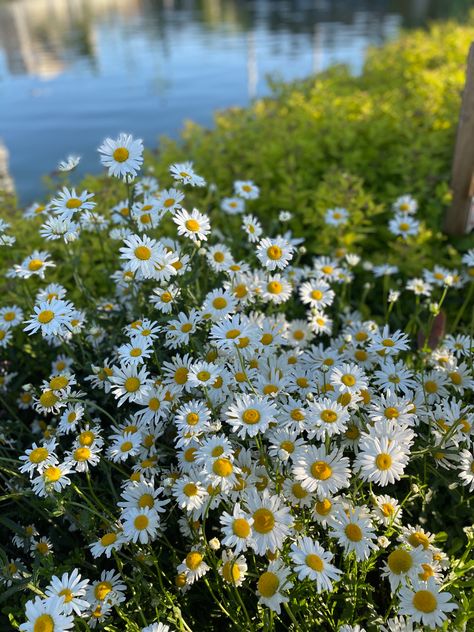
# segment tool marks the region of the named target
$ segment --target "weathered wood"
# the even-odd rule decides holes
[[[456,235],[465,234],[467,230],[474,192],[474,42],[470,47],[467,63],[466,80],[463,93],[454,154],[453,160],[451,184],[453,194],[452,203],[445,216],[444,223],[444,231],[449,234]]]

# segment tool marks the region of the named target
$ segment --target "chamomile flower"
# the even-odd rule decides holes
[[[254,522],[253,518],[247,513],[242,510],[238,501],[234,506],[232,515],[224,511],[220,517],[221,529],[225,537],[221,540],[223,545],[232,549],[236,555],[243,551],[247,550],[249,547],[253,547],[253,537],[252,526]]]
[[[183,476],[176,481],[172,490],[179,506],[188,511],[195,511],[200,509],[208,499],[208,493],[204,486],[198,478]]]
[[[7,306],[0,309],[0,325],[2,329],[6,331],[17,326],[22,322],[23,318],[23,312],[16,304],[11,306]]]
[[[261,495],[253,489],[249,494],[246,502],[247,508],[253,520],[252,531],[253,529],[253,540],[251,546],[257,554],[262,555],[267,551],[274,553],[282,547],[284,542],[290,533],[293,521],[290,512],[289,508],[283,505],[279,496],[270,494],[266,489]]]
[[[276,406],[265,397],[259,398],[245,394],[235,398],[235,402],[228,408],[225,414],[227,422],[231,425],[232,431],[242,438],[248,436],[253,437],[260,433],[264,433],[271,423],[275,421],[277,410]]]
[[[332,226],[340,226],[346,224],[349,216],[347,209],[338,207],[331,209],[327,209],[324,219],[326,224]]]
[[[364,436],[361,442],[361,446],[354,465],[356,469],[359,469],[361,478],[366,481],[374,482],[382,486],[393,483],[401,478],[409,458],[408,452],[398,443],[387,438],[378,439]]]
[[[113,374],[108,378],[112,384],[112,392],[118,401],[117,406],[120,406],[127,401],[134,402],[141,400],[146,394],[151,386],[148,373],[145,367],[140,368],[133,366],[127,366],[121,365],[120,367],[116,367]]]
[[[185,573],[187,583],[191,584],[205,575],[210,568],[204,561],[204,555],[200,550],[194,549],[188,553],[182,563],[177,568],[177,573]]]
[[[113,606],[123,602],[126,598],[124,592],[126,588],[125,584],[121,583],[121,576],[113,570],[103,570],[100,576],[99,580],[93,582],[88,585],[86,594],[86,598],[94,609],[96,605],[101,605],[102,607]]]
[[[49,585],[45,591],[47,597],[57,598],[63,601],[63,612],[65,615],[74,614],[80,616],[90,605],[88,601],[83,598],[86,593],[86,588],[89,583],[88,579],[82,580],[77,567],[70,574],[64,573],[61,577],[53,576]]]
[[[260,192],[259,187],[254,184],[251,180],[241,181],[239,180],[234,182],[234,190],[237,196],[247,200],[253,200],[258,198]]]
[[[420,544],[417,548],[409,549],[404,546],[400,546],[393,550],[388,556],[384,564],[383,571],[383,577],[388,577],[392,592],[395,592],[398,587],[407,583],[407,579],[413,580],[417,580],[419,574],[422,570],[422,564],[428,562],[430,557]]]
[[[291,572],[280,559],[275,561],[271,561],[266,571],[259,575],[257,586],[257,595],[259,598],[259,602],[279,614],[281,610],[281,604],[289,601],[288,597],[285,593],[293,587],[293,583],[289,579]]]
[[[346,429],[350,416],[346,408],[336,401],[328,398],[314,401],[309,404],[305,425],[310,439],[314,437],[321,440],[334,435],[343,433]]]
[[[221,200],[221,208],[224,213],[231,215],[235,215],[243,213],[245,210],[245,202],[243,198],[237,197],[226,197]]]
[[[273,274],[262,280],[262,283],[260,293],[263,300],[277,305],[286,302],[290,297],[293,289],[291,283],[286,278],[279,274]]]
[[[25,258],[21,264],[13,266],[12,276],[18,276],[27,279],[36,274],[40,279],[44,279],[45,275],[45,271],[49,268],[55,267],[55,263],[50,260],[50,255],[48,252],[35,250],[32,254]]]
[[[338,511],[333,522],[331,523],[330,528],[339,543],[344,549],[346,553],[354,552],[357,559],[362,560],[367,559],[370,555],[371,551],[378,549],[375,543],[376,537],[373,528],[372,522],[365,512],[363,508],[358,507],[354,508],[350,507],[346,511],[342,509]]]
[[[137,366],[146,362],[146,360],[153,354],[153,348],[150,346],[151,342],[142,337],[136,336],[130,342],[120,346],[117,351],[119,361],[125,366]]]
[[[125,246],[120,249],[122,259],[126,260],[128,268],[134,273],[138,273],[140,278],[150,279],[154,277],[156,265],[160,263],[160,258],[163,253],[163,247],[156,240],[152,239],[146,235],[133,235],[124,240]]]
[[[333,582],[338,580],[343,573],[331,563],[334,556],[332,553],[325,551],[319,543],[306,536],[291,545],[291,550],[290,557],[294,565],[294,570],[298,575],[298,579],[301,580],[308,578],[316,583],[316,592],[319,593],[327,590],[332,592],[333,586]]]
[[[114,551],[119,551],[125,541],[121,529],[116,531],[109,531],[102,536],[96,541],[89,545],[90,550],[93,557],[97,558],[104,554],[108,558],[110,558]]]
[[[335,294],[333,290],[331,290],[329,284],[322,279],[321,279],[303,283],[299,288],[299,295],[303,303],[308,305],[313,308],[321,309],[332,304]]]
[[[62,220],[71,220],[75,213],[79,213],[83,211],[92,210],[96,205],[96,203],[91,201],[95,194],[84,191],[81,193],[76,192],[75,188],[69,189],[65,186],[57,197],[52,199],[51,204],[51,208]]]
[[[203,318],[210,318],[214,323],[232,314],[236,309],[237,302],[234,296],[229,291],[217,289],[210,292],[206,297],[202,306],[201,311]]]
[[[19,626],[20,632],[52,632],[57,630],[63,632],[72,629],[74,625],[73,615],[64,613],[64,598],[54,598],[42,599],[37,597],[33,600],[27,601],[25,608],[27,621]]]
[[[152,541],[156,538],[160,524],[159,517],[157,511],[146,506],[139,508],[127,509],[122,516],[123,522],[123,535],[126,540],[130,542],[145,544]]]
[[[257,218],[251,215],[244,215],[242,219],[242,226],[247,235],[247,237],[250,243],[254,243],[258,241],[263,232],[262,226]]]
[[[292,245],[286,240],[280,237],[272,238],[263,238],[258,244],[256,254],[262,265],[267,269],[271,271],[278,269],[281,270],[287,266],[293,257],[294,249]]]
[[[342,451],[335,449],[328,453],[324,447],[311,446],[307,446],[306,450],[301,452],[295,460],[292,470],[295,480],[300,481],[303,488],[311,492],[316,492],[319,498],[323,498],[334,493],[340,489],[348,486],[350,477],[349,460],[342,456]]]
[[[174,214],[173,219],[178,228],[178,234],[189,238],[193,241],[206,241],[211,229],[209,218],[195,209],[190,213],[186,209],[181,209]]]
[[[35,442],[32,447],[26,451],[25,455],[21,455],[19,459],[22,464],[18,471],[24,473],[28,473],[32,478],[36,471],[41,473],[46,468],[50,466],[55,466],[58,462],[58,458],[55,452],[57,445],[56,439],[52,439],[38,446]]]
[[[77,155],[69,155],[66,159],[59,162],[57,168],[60,172],[69,172],[75,169],[79,163],[81,159],[81,157]]]
[[[345,363],[338,367],[332,369],[329,378],[330,383],[336,388],[339,393],[357,393],[362,390],[367,389],[368,385],[367,377],[364,372],[357,365]]]
[[[54,492],[60,492],[72,482],[67,475],[73,471],[71,465],[67,463],[58,464],[60,463],[46,466],[37,477],[32,479],[33,490],[35,494],[41,497],[45,497],[52,494]]]
[[[97,151],[101,154],[101,161],[104,166],[108,168],[108,175],[127,180],[131,180],[136,176],[143,162],[143,143],[141,139],[134,139],[131,135],[122,133],[116,140],[107,138]]]
[[[233,552],[224,550],[222,554],[222,564],[218,570],[219,574],[225,582],[238,587],[242,585],[246,575],[248,567],[244,556],[235,557]]]
[[[188,161],[183,163],[176,163],[172,165],[169,169],[172,176],[176,181],[191,185],[191,186],[202,187],[206,185],[205,179],[197,174],[194,170],[192,162]]]
[[[474,490],[474,454],[470,451],[465,449],[460,452],[460,459],[458,467],[459,478],[461,479],[461,484],[467,487],[469,492],[471,492]]]
[[[57,335],[65,331],[65,326],[70,322],[72,315],[72,304],[66,301],[58,299],[54,299],[49,301],[43,301],[34,306],[34,312],[26,322],[27,326],[23,330],[30,333],[35,333],[40,330],[43,336]]]
[[[402,238],[406,239],[410,236],[414,236],[418,234],[420,227],[420,222],[416,220],[412,217],[400,213],[390,220],[388,226],[391,233],[397,236],[401,236]]]
[[[412,620],[432,629],[443,625],[447,618],[446,614],[456,609],[457,605],[451,601],[452,595],[448,592],[442,592],[432,577],[426,582],[414,580],[411,587],[407,586],[401,586],[399,594],[400,602],[399,609],[399,613],[403,615],[408,615]]]
[[[387,527],[393,525],[398,526],[400,523],[403,511],[396,499],[387,495],[379,495],[374,497],[374,515],[375,519]]]
[[[395,201],[392,206],[393,210],[397,213],[406,214],[414,214],[418,208],[418,204],[416,200],[410,195],[406,194],[398,197]]]

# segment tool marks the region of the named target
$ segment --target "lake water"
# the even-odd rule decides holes
[[[57,163],[71,152],[84,156],[79,172],[100,170],[96,148],[104,137],[126,131],[143,138],[147,146],[154,147],[161,133],[177,137],[186,118],[211,126],[214,110],[248,103],[253,99],[268,94],[266,75],[271,74],[287,79],[302,77],[341,62],[348,64],[354,73],[360,72],[367,47],[395,37],[401,29],[425,24],[430,19],[465,10],[471,2],[436,0],[377,1],[339,0],[199,0],[0,0],[0,181],[13,183],[23,203],[42,197],[41,176],[54,170]]]

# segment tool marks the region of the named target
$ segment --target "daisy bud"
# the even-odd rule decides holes
[[[439,304],[437,303],[430,303],[429,305],[429,309],[432,314],[437,315],[439,311]]]
[[[207,251],[205,248],[199,248],[198,253],[199,255],[204,256],[206,255]]]
[[[413,484],[412,483],[411,488],[412,493],[418,495],[420,492],[419,486],[417,484]]]
[[[386,548],[390,545],[390,541],[388,538],[384,536],[380,536],[377,540],[378,543],[381,548]]]
[[[210,540],[209,541],[209,545],[212,550],[215,551],[219,550],[221,545],[219,540],[217,540],[219,539],[215,537]]]
[[[400,296],[400,291],[390,290],[388,298],[388,302],[391,303],[393,303],[397,301]]]
[[[299,254],[303,255],[306,254],[307,251],[306,247],[302,246],[301,245],[298,249]]]

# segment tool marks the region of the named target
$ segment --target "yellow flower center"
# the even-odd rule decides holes
[[[185,367],[181,367],[176,370],[176,371],[174,375],[174,379],[176,383],[182,385],[186,383],[188,378],[188,369]]]
[[[58,376],[51,379],[49,385],[51,389],[55,390],[59,390],[64,388],[68,385],[69,381],[69,379],[65,376]]]
[[[412,603],[415,609],[424,613],[430,613],[437,609],[437,599],[430,591],[426,590],[419,590],[414,594],[413,598]]]
[[[437,392],[438,390],[438,386],[436,382],[429,380],[425,382],[425,389],[429,394],[433,394]]]
[[[55,626],[53,618],[48,614],[41,614],[35,621],[33,629],[33,632],[54,632]]]
[[[205,382],[209,380],[211,377],[211,375],[209,371],[204,370],[199,372],[198,372],[196,377],[197,377],[199,381]]]
[[[328,515],[332,507],[332,502],[327,498],[326,498],[321,501],[316,502],[315,509],[316,513],[323,516]]]
[[[332,469],[326,462],[322,461],[317,461],[312,464],[310,469],[312,476],[318,480],[326,480],[330,478],[332,474]]]
[[[199,415],[195,413],[191,412],[186,416],[186,420],[187,424],[192,426],[196,425],[199,421]]]
[[[261,417],[260,413],[257,409],[253,409],[252,408],[248,409],[243,412],[242,419],[246,424],[251,425],[257,424],[260,421]]]
[[[378,469],[383,471],[387,470],[391,467],[392,463],[392,459],[390,455],[386,453],[382,453],[376,456],[375,462]]]
[[[411,568],[413,564],[413,559],[409,552],[404,549],[400,548],[392,552],[388,557],[387,563],[391,571],[396,574],[399,575],[403,573],[407,573]]]
[[[164,303],[168,303],[172,301],[172,296],[170,292],[166,291],[162,293],[161,298],[161,299]]]
[[[183,489],[183,493],[188,497],[192,497],[198,494],[198,487],[193,483],[188,483],[184,485]]]
[[[395,407],[387,407],[384,412],[385,416],[387,419],[391,419],[398,418],[400,413],[399,412]]]
[[[49,455],[49,453],[47,449],[43,447],[39,447],[32,450],[28,457],[31,463],[37,464],[43,462]]]
[[[280,581],[277,575],[272,572],[268,571],[263,573],[260,577],[258,581],[258,590],[261,595],[266,598],[271,598],[277,591],[280,584]]]
[[[382,345],[386,347],[393,347],[395,344],[393,340],[387,338],[382,340]]]
[[[99,601],[103,601],[112,590],[112,585],[111,583],[107,581],[103,581],[103,582],[98,583],[94,590],[94,594],[96,599]]]
[[[44,407],[46,408],[50,408],[54,406],[59,400],[59,398],[54,394],[52,390],[47,390],[42,393],[42,394],[39,399],[39,403]]]
[[[349,387],[351,387],[355,385],[356,381],[355,377],[351,374],[343,374],[341,378],[341,382],[345,385]]]
[[[63,596],[64,598],[64,603],[68,603],[73,600],[73,595],[72,591],[68,588],[63,588],[58,594],[58,596]]]
[[[217,457],[224,453],[224,448],[221,446],[217,446],[212,450],[211,454],[213,457]]]
[[[461,385],[462,383],[462,377],[460,373],[458,372],[450,372],[449,375],[449,377],[454,385]]]
[[[6,322],[10,322],[14,320],[15,316],[15,312],[13,312],[9,311],[11,312],[6,312],[4,315],[4,319]]]
[[[91,431],[85,431],[81,432],[78,438],[79,442],[82,446],[91,446],[93,443],[95,438],[95,434]]]
[[[314,554],[308,554],[305,559],[306,566],[307,565],[313,570],[320,572],[324,569],[324,563],[323,561],[318,555]]]
[[[70,198],[66,203],[66,207],[69,209],[76,209],[80,207],[82,203],[82,201],[78,198]]]
[[[194,462],[195,459],[196,449],[195,447],[190,447],[192,448],[188,448],[184,453],[184,459],[188,462]]]
[[[322,299],[323,295],[323,293],[319,290],[313,290],[311,293],[311,298],[318,301]]]
[[[226,338],[229,339],[234,339],[238,338],[241,333],[242,332],[238,329],[232,329],[227,332],[226,333]]]
[[[200,227],[200,225],[198,221],[194,219],[188,219],[185,223],[186,228],[190,231],[195,232],[199,231]]]
[[[345,528],[345,533],[348,539],[353,542],[358,542],[362,540],[363,536],[362,532],[360,528],[357,524],[353,523],[349,523]]]
[[[140,357],[142,354],[142,349],[137,347],[138,348],[132,348],[130,352],[130,356],[133,357]]]
[[[233,561],[228,561],[223,565],[222,570],[222,574],[224,579],[229,583],[236,583],[239,579],[241,574],[238,565]]]
[[[139,531],[143,530],[147,528],[149,524],[149,518],[145,515],[138,515],[134,520],[134,527]]]
[[[137,258],[144,261],[150,259],[152,254],[150,248],[147,247],[142,245],[135,248],[134,253]]]
[[[227,305],[227,301],[225,298],[221,297],[218,297],[213,300],[212,304],[215,309],[222,309],[226,307]]]
[[[272,281],[267,284],[267,291],[271,294],[279,294],[283,291],[283,286],[280,282],[276,281]]]
[[[255,530],[259,533],[264,534],[269,533],[273,528],[275,523],[275,519],[273,513],[269,510],[265,508],[260,508],[255,511],[253,515],[254,524],[253,526]]]
[[[331,424],[337,421],[338,417],[337,413],[335,411],[328,409],[326,409],[321,412],[320,417],[325,423],[329,423]]]
[[[52,321],[55,315],[53,311],[51,310],[44,310],[39,313],[37,317],[38,321],[42,324],[47,324]]]
[[[224,253],[218,251],[213,254],[213,258],[217,263],[221,263],[225,260],[225,256]]]
[[[113,153],[113,157],[115,161],[122,163],[126,161],[129,157],[129,152],[127,148],[123,147],[118,147]]]
[[[111,532],[103,535],[100,540],[101,545],[104,547],[110,546],[110,545],[115,543],[117,539],[117,535],[115,533]]]
[[[136,377],[130,377],[126,379],[124,383],[124,387],[127,392],[135,392],[139,389],[140,385],[140,380]]]
[[[413,532],[408,538],[408,542],[415,548],[421,544],[424,549],[428,549],[429,545],[429,538],[424,533],[420,532]]]
[[[432,566],[426,563],[421,564],[421,565],[423,569],[423,572],[418,575],[421,581],[428,581],[430,577],[434,577],[434,570]]]
[[[392,516],[394,514],[395,510],[394,506],[392,504],[388,503],[383,503],[380,508],[382,512],[382,514],[386,517]]]
[[[51,466],[47,468],[46,468],[43,474],[45,481],[51,483],[56,482],[60,479],[62,474],[60,468],[55,466]]]
[[[267,250],[267,254],[270,260],[279,260],[282,256],[282,252],[281,248],[276,245],[271,245]]]
[[[233,471],[233,466],[230,460],[223,458],[218,458],[213,464],[213,472],[218,476],[222,477],[226,477],[230,476]]]
[[[130,451],[133,447],[133,445],[131,441],[127,441],[123,442],[120,448],[123,453]]]
[[[288,440],[287,440],[280,442],[280,448],[284,450],[288,453],[291,454],[293,453],[295,448],[294,443]]]
[[[91,456],[91,450],[87,447],[80,447],[82,448],[77,448],[74,452],[74,459],[79,462],[83,462],[88,460]]]
[[[29,262],[28,267],[28,269],[33,272],[38,271],[44,264],[45,263],[41,260],[37,259],[33,259]]]
[[[192,326],[193,327],[191,323],[184,323],[181,327],[181,331],[184,333],[188,333],[192,330]]]
[[[250,526],[247,520],[242,518],[238,518],[233,521],[232,528],[234,535],[240,538],[247,538],[250,533]]]
[[[196,570],[200,565],[203,559],[202,555],[198,552],[194,551],[189,553],[186,557],[186,561],[185,562],[187,567],[191,570]]]

